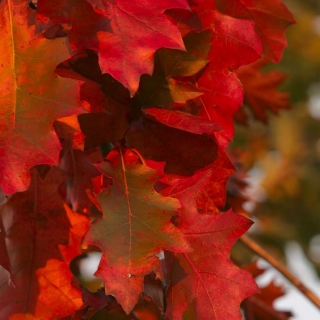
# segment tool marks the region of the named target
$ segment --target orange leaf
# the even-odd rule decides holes
[[[61,146],[52,126],[53,121],[58,118],[68,116],[80,112],[77,96],[78,83],[74,80],[58,78],[54,73],[55,67],[69,56],[68,47],[64,38],[49,40],[35,33],[35,26],[31,23],[34,19],[34,12],[28,6],[26,1],[21,0],[17,1],[5,0],[0,3],[0,24],[2,28],[0,90],[0,170],[0,185],[5,193],[9,194],[27,189],[30,182],[29,168],[37,164],[53,164],[57,163]]]
[[[88,228],[88,219],[71,211],[61,199],[59,195],[58,188],[62,181],[60,171],[54,167],[46,176],[43,181],[34,168],[32,183],[26,192],[14,194],[0,209],[1,218],[5,229],[6,238],[13,278],[1,270],[0,275],[2,285],[0,291],[1,297],[0,306],[2,319],[16,320],[21,319],[51,320],[68,315],[82,306],[81,292],[71,284],[73,276],[69,268],[70,261],[81,253],[80,246],[81,240]]]

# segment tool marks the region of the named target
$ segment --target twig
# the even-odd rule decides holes
[[[243,244],[256,254],[268,262],[284,276],[296,287],[317,307],[320,309],[320,299],[309,289],[297,278],[283,265],[268,253],[259,245],[254,241],[247,236],[248,235],[244,235],[239,239]]]

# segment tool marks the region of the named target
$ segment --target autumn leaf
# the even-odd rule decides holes
[[[260,59],[254,63],[240,68],[237,71],[237,75],[243,86],[244,90],[244,102],[251,110],[256,120],[266,123],[268,120],[267,110],[277,115],[281,109],[290,109],[289,94],[285,92],[281,92],[277,91],[277,87],[286,79],[286,75],[276,70],[262,73],[260,69],[264,67],[269,62],[265,59]],[[243,107],[236,114],[235,118],[238,122],[246,124],[248,123],[248,117]]]
[[[72,115],[72,116],[61,118],[53,123],[54,129],[58,136],[61,143],[63,149],[72,148],[80,150],[84,150],[84,135],[81,131],[80,126],[77,115]]]
[[[234,134],[233,115],[241,106],[243,101],[243,89],[235,74],[228,71],[217,71],[212,68],[207,68],[197,82],[200,90],[204,93],[196,103],[200,106],[199,115],[204,118],[220,125],[222,129],[221,131],[215,134],[217,141],[222,148],[225,148],[230,141],[231,141]]]
[[[126,135],[126,142],[128,147],[138,149],[146,160],[165,161],[165,173],[181,175],[191,175],[197,170],[213,162],[217,157],[217,144],[213,138],[207,135],[194,134],[194,133],[176,129],[148,119],[143,115],[138,119],[130,124],[130,128]],[[193,126],[191,121],[190,126]],[[199,157],[200,153],[203,156]],[[194,131],[192,129],[187,131]]]
[[[185,0],[179,0],[155,2],[149,0],[143,3],[119,0],[112,2],[101,0],[89,0],[91,8],[85,0],[75,1],[67,6],[60,0],[46,2],[42,0],[38,2],[39,14],[47,16],[56,22],[72,22],[72,28],[69,35],[71,43],[79,49],[92,49],[98,51],[100,65],[103,73],[109,73],[115,79],[122,83],[130,92],[132,96],[138,90],[140,75],[145,74],[152,74],[153,68],[153,56],[156,50],[162,47],[174,49],[185,49],[179,31],[169,20],[164,13],[168,9],[177,8],[189,10],[189,6]],[[96,11],[92,11],[92,6]]]
[[[232,72],[242,65],[245,65],[253,62],[261,56],[261,45],[260,40],[254,28],[254,23],[251,21],[236,19],[222,14],[216,10],[215,5],[209,4],[205,1],[200,0],[196,0],[197,5],[191,7],[198,15],[202,22],[203,29],[210,28],[212,31],[214,36],[211,45],[211,50],[209,56],[210,61],[216,70],[222,70],[226,69]]]
[[[156,254],[161,250],[170,250],[179,252],[188,250],[188,246],[179,232],[170,221],[171,217],[176,214],[179,204],[177,200],[162,196],[153,189],[154,182],[160,178],[157,172],[139,163],[137,156],[128,149],[115,149],[107,157],[107,162],[97,165],[100,171],[113,179],[113,185],[98,194],[97,199],[103,211],[103,218],[92,225],[85,239],[86,243],[95,245],[101,248],[103,255],[96,275],[104,280],[106,294],[113,294],[128,314],[137,302],[140,294],[143,290],[143,276],[153,271],[153,266],[157,260]]]
[[[249,274],[238,268],[232,263],[229,257],[231,247],[234,243],[250,226],[251,222],[242,216],[236,215],[230,211],[220,215],[199,215],[196,205],[196,195],[202,183],[200,179],[200,182],[181,190],[169,187],[169,192],[163,191],[180,200],[183,212],[179,221],[179,229],[184,233],[192,248],[192,252],[176,254],[175,265],[171,269],[178,270],[182,267],[188,275],[181,279],[181,272],[172,275],[172,284],[167,296],[168,302],[167,316],[172,320],[179,319],[188,314],[189,319],[237,319],[241,319],[239,304],[244,298],[256,292],[257,288],[255,282]]]
[[[144,112],[149,119],[155,120],[167,126],[177,129],[192,133],[199,134],[206,134],[211,135],[219,131],[220,131],[220,126],[213,122],[202,118],[197,116],[194,116],[184,112],[167,110],[163,109],[155,108],[144,109]]]
[[[148,106],[161,105],[173,102],[182,104],[188,100],[193,99],[201,95],[199,89],[188,79],[182,77],[188,77],[196,75],[199,72],[209,63],[208,56],[211,47],[210,43],[213,36],[209,29],[199,33],[191,32],[183,38],[186,49],[186,53],[180,50],[159,49],[155,56],[155,66],[152,76],[146,75],[142,75],[139,90],[133,101],[143,107]]]
[[[162,184],[161,193],[166,196],[173,196],[179,198],[178,194],[183,194],[191,188],[196,190],[192,195],[194,198],[198,212],[202,214],[220,214],[223,210],[226,200],[226,185],[230,176],[235,170],[227,155],[218,147],[217,152],[218,156],[215,161],[204,167],[198,170],[191,176],[186,177],[175,175],[170,175],[166,174],[159,182]]]
[[[72,80],[59,78],[54,74],[55,66],[70,56],[66,40],[62,38],[47,41],[42,35],[36,35],[34,25],[29,23],[34,18],[34,14],[25,1],[17,1],[7,0],[0,3],[2,33],[1,72],[0,79],[1,83],[0,140],[0,184],[5,194],[11,194],[17,191],[23,191],[27,189],[30,181],[29,168],[34,165],[43,163],[56,165],[61,147],[51,124],[56,119],[81,112],[77,96],[78,83]]]
[[[234,243],[249,227],[251,223],[246,218],[236,215],[230,211],[224,214],[215,216],[202,215],[195,217],[192,225],[190,224],[179,227],[185,235],[193,249],[192,253],[176,254],[180,264],[188,275],[171,287],[168,293],[168,307],[167,314],[169,318],[173,320],[182,318],[189,306],[193,311],[194,317],[187,319],[242,319],[240,312],[240,302],[246,297],[256,292],[257,288],[253,278],[246,272],[241,270],[232,263],[229,257],[231,247]]]
[[[32,319],[53,319],[65,316],[73,312],[82,306],[81,292],[72,285],[71,281],[73,276],[69,268],[69,264],[73,258],[81,253],[80,246],[81,240],[88,228],[88,219],[71,211],[61,199],[58,191],[59,185],[63,182],[61,172],[56,168],[52,168],[43,181],[33,168],[33,179],[29,189],[22,193],[18,193],[10,197],[8,201],[0,207],[0,213],[6,236],[6,242],[8,250],[13,279],[1,271],[1,316],[5,319],[29,319],[32,314]]]
[[[209,3],[206,1],[198,0],[192,2],[191,7],[197,14],[202,24],[203,28],[211,28],[213,35],[209,57],[210,63],[202,74],[197,78],[196,85],[203,94],[200,98],[196,99],[195,102],[199,109],[198,115],[219,124],[223,128],[221,132],[215,134],[217,140],[220,146],[225,148],[232,138],[234,133],[233,122],[233,114],[241,107],[243,99],[243,91],[234,71],[242,65],[251,63],[259,58],[261,54],[261,46],[260,41],[255,31],[253,21],[246,21],[223,15],[217,11],[214,3]]]
[[[260,320],[288,320],[293,316],[291,312],[288,311],[278,310],[274,307],[274,303],[276,299],[284,295],[285,291],[282,287],[275,284],[272,280],[267,286],[260,288],[260,292],[254,295],[247,298],[243,301],[242,305],[245,315],[251,315],[256,317]],[[243,269],[250,272],[255,278],[260,275],[264,273],[265,269],[258,269],[256,262],[250,264],[243,267]]]
[[[87,50],[72,57],[57,68],[58,74],[62,76],[76,79],[84,81],[80,88],[80,100],[88,112],[77,116],[76,125],[72,125],[73,129],[72,143],[74,147],[79,145],[80,136],[77,130],[80,125],[79,129],[84,136],[84,149],[89,149],[97,147],[106,142],[111,142],[116,146],[123,137],[128,125],[126,114],[128,111],[130,98],[128,90],[123,87],[120,83],[107,74],[102,75],[98,62],[97,56],[94,52]],[[70,129],[66,130],[66,125],[71,126],[70,122],[70,118],[57,120],[54,125],[57,133],[64,146],[68,144],[70,147]]]
[[[69,204],[74,211],[83,213],[88,214],[92,205],[91,201],[88,197],[87,192],[88,189],[92,189],[92,179],[99,176],[100,172],[96,168],[91,162],[89,156],[85,153],[79,150],[65,149],[59,167],[67,175],[66,180],[66,195],[65,202]]]
[[[132,96],[137,91],[141,74],[152,74],[153,68],[153,56],[156,50],[162,47],[174,49],[184,49],[184,47],[179,30],[168,20],[164,14],[166,10],[176,8],[189,10],[189,6],[185,0],[166,0],[159,2],[148,0],[143,3],[120,0],[113,2],[108,2],[105,0],[88,0],[95,10],[110,19],[110,30],[97,32],[97,36],[99,41],[99,62],[103,72],[111,74],[114,78],[123,84],[129,90]]]
[[[10,275],[11,277],[11,268],[9,255],[8,250],[6,245],[6,241],[5,230],[2,219],[0,219],[0,266],[2,266]],[[0,203],[1,206],[4,203]]]
[[[258,0],[242,0],[238,1],[232,0],[217,0],[216,3],[218,9],[225,13],[237,18],[250,19],[255,22],[255,28],[262,42],[263,54],[272,61],[279,62],[282,56],[284,49],[287,45],[287,43],[284,32],[291,24],[295,23],[294,17],[281,0],[260,1]]]
[[[257,287],[252,277],[246,272],[235,266],[229,258],[231,248],[236,240],[250,227],[251,221],[239,215],[235,214],[230,210],[225,213],[215,215],[199,214],[197,206],[197,197],[210,181],[204,170],[204,175],[199,179],[199,172],[197,178],[183,181],[173,180],[173,184],[166,176],[163,181],[168,185],[160,193],[179,199],[182,207],[180,217],[176,220],[179,230],[184,233],[193,250],[185,253],[175,253],[175,257],[171,261],[171,274],[167,296],[167,315],[170,320],[181,319],[186,316],[190,319],[241,319],[240,304],[243,299],[257,291]],[[183,267],[185,276],[181,271]]]

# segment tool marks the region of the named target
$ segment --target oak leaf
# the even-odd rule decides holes
[[[67,117],[61,118],[55,121],[53,124],[54,129],[58,136],[61,143],[63,149],[72,148],[79,150],[84,150],[84,142],[85,138],[83,133],[80,128],[80,125],[78,119],[78,115],[73,115]]]
[[[225,206],[226,198],[226,185],[229,178],[235,170],[228,157],[222,149],[218,148],[217,153],[218,156],[215,161],[204,167],[198,170],[191,176],[186,177],[166,174],[159,182],[158,184],[162,194],[166,196],[174,196],[178,198],[178,195],[186,193],[190,189],[194,190],[191,197],[194,197],[196,207],[199,213],[212,215],[219,214],[222,212]]]
[[[210,61],[216,70],[222,70],[226,69],[232,72],[242,65],[245,65],[253,62],[261,56],[261,45],[259,37],[255,31],[253,22],[234,18],[226,15],[224,15],[217,11],[215,5],[206,1],[196,0],[196,4],[190,7],[198,14],[204,29],[210,28],[214,34],[211,44],[211,50],[209,56]]]
[[[212,135],[215,133],[220,131],[220,126],[214,122],[201,118],[203,117],[194,116],[190,114],[184,112],[167,110],[158,108],[149,108],[144,110],[144,112],[148,118],[156,121],[170,127],[192,133],[199,134],[205,134]]]
[[[65,150],[64,150],[59,167],[66,175],[66,193],[65,202],[71,207],[73,211],[88,214],[92,205],[92,204],[87,194],[87,190],[92,188],[91,180],[101,174],[91,162],[87,154],[79,150],[74,150],[70,148]]]
[[[1,297],[0,306],[2,319],[33,319],[37,320],[44,319],[52,320],[58,317],[62,317],[74,312],[82,306],[81,292],[71,284],[73,276],[69,268],[69,264],[73,258],[81,253],[80,247],[81,241],[88,228],[88,219],[72,211],[61,199],[58,190],[60,185],[63,181],[61,171],[53,167],[47,174],[43,181],[35,169],[32,170],[33,176],[32,183],[27,191],[13,195],[0,208],[0,213],[6,236],[6,240],[11,266],[12,278],[2,270],[0,274],[1,280]]]
[[[185,175],[191,175],[197,170],[213,162],[218,157],[217,152],[218,146],[214,138],[204,134],[197,134],[193,133],[192,125],[190,125],[191,129],[187,131],[180,130],[149,119],[143,114],[140,118],[130,124],[130,128],[126,135],[126,142],[129,147],[137,149],[147,160],[162,161],[166,162],[164,172],[170,174]]]
[[[152,76],[146,75],[142,75],[139,90],[134,99],[136,104],[143,106],[163,105],[173,102],[181,104],[190,99],[194,99],[202,94],[199,90],[187,77],[195,76],[209,63],[208,56],[211,46],[211,41],[213,36],[211,30],[206,30],[201,32],[191,32],[184,37],[184,44],[187,51],[163,49],[158,50],[155,56],[155,66]]]
[[[102,0],[88,0],[95,10],[110,19],[110,30],[97,32],[97,36],[99,41],[99,62],[103,72],[111,74],[114,78],[123,84],[129,90],[132,96],[137,91],[141,74],[151,74],[153,70],[153,56],[156,50],[162,47],[174,49],[184,49],[184,47],[179,30],[171,23],[164,13],[168,9],[178,8],[189,10],[186,0],[167,0],[159,1],[147,0],[142,3],[138,1],[130,2],[123,0],[110,1]]]
[[[89,49],[96,50],[99,55],[99,63],[103,73],[109,73],[115,79],[122,83],[130,92],[132,96],[138,90],[140,75],[145,74],[152,74],[153,68],[153,57],[156,50],[162,47],[174,49],[184,49],[183,42],[178,28],[173,25],[165,15],[164,11],[174,8],[189,10],[189,6],[185,0],[179,0],[155,2],[151,0],[141,3],[139,1],[131,2],[121,0],[113,1],[97,0],[79,1],[72,0],[67,6],[64,1],[56,0],[48,2],[42,0],[38,1],[38,13],[48,17],[57,23],[68,22],[73,24],[69,34],[70,41],[75,48],[82,49]]]
[[[243,89],[235,73],[225,70],[221,72],[209,66],[197,81],[198,87],[204,94],[195,102],[200,106],[199,115],[202,117],[218,124],[221,126],[222,130],[215,134],[217,141],[222,148],[225,148],[232,139],[234,133],[233,116],[237,110],[241,107],[243,100]]]
[[[284,287],[276,285],[274,281],[271,281],[267,286],[260,288],[260,292],[256,294],[245,299],[242,304],[242,307],[245,315],[250,315],[256,317],[260,320],[286,320],[290,319],[293,315],[290,311],[278,310],[274,307],[274,303],[276,299],[286,294],[285,293]],[[264,273],[265,269],[258,268],[256,261],[252,263],[243,267],[243,269],[250,272],[255,278],[260,275]]]
[[[229,257],[231,247],[234,243],[249,227],[251,223],[246,218],[233,214],[230,210],[229,212],[220,215],[212,216],[203,215],[194,217],[193,219],[179,228],[185,235],[193,249],[191,253],[176,254],[180,264],[188,275],[177,283],[173,285],[168,293],[168,309],[167,313],[170,319],[175,320],[180,320],[187,310],[193,309],[194,316],[188,319],[195,319],[199,320],[212,319],[242,319],[240,311],[240,303],[244,298],[257,292],[257,287],[252,277],[246,272],[241,270],[232,263]]]
[[[253,20],[255,23],[255,28],[262,42],[263,54],[272,61],[279,62],[282,56],[284,49],[287,45],[287,43],[284,32],[291,24],[295,23],[295,20],[292,14],[282,2],[281,0],[260,1],[258,0],[242,0],[238,1],[232,0],[217,0],[216,4],[219,10],[236,18],[249,19]]]
[[[138,156],[128,149],[114,149],[107,157],[107,162],[97,165],[100,171],[113,179],[113,185],[103,190],[96,196],[103,212],[103,217],[93,224],[85,238],[85,242],[100,247],[103,253],[96,275],[104,280],[106,294],[113,294],[127,314],[134,308],[143,289],[143,276],[153,271],[153,267],[158,258],[154,255],[161,250],[170,250],[179,252],[188,250],[188,246],[183,237],[170,220],[172,216],[177,214],[176,210],[179,208],[179,202],[175,199],[161,196],[152,188],[155,181],[160,178],[157,172],[139,163]]]
[[[1,102],[0,115],[0,185],[6,194],[11,194],[17,191],[23,191],[27,189],[30,181],[30,176],[28,170],[31,166],[42,163],[53,164],[57,163],[61,147],[58,139],[52,127],[52,123],[55,119],[82,112],[81,111],[77,95],[78,82],[72,80],[59,78],[54,73],[56,65],[69,57],[69,52],[66,39],[62,38],[47,41],[42,35],[36,35],[35,26],[31,24],[35,16],[24,0],[17,1],[7,0],[1,2],[0,7],[1,14],[2,38],[0,89]]]
[[[237,71],[237,75],[243,86],[244,92],[244,102],[251,110],[256,120],[266,123],[268,120],[267,111],[270,111],[275,114],[278,114],[281,109],[290,109],[289,94],[285,92],[281,92],[277,91],[277,87],[286,79],[286,75],[276,70],[265,72],[261,72],[261,69],[269,62],[265,59],[260,59],[254,63],[246,66],[240,67]],[[248,124],[248,117],[243,107],[235,114],[235,120],[244,124]]]
[[[189,320],[222,319],[241,319],[240,304],[244,298],[257,292],[257,287],[251,275],[235,266],[229,258],[231,248],[234,243],[251,225],[251,221],[241,216],[234,214],[231,210],[219,215],[198,214],[196,200],[197,194],[203,185],[203,179],[199,182],[182,189],[169,186],[163,192],[179,199],[182,206],[182,212],[180,217],[177,221],[178,227],[185,235],[193,251],[185,253],[176,253],[172,268],[173,271],[183,268],[188,276],[181,278],[181,272],[171,274],[171,284],[167,296],[168,305],[167,314],[170,319],[177,320],[187,316]]]

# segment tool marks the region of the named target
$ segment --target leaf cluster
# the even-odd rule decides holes
[[[258,291],[253,276],[230,261],[230,251],[235,241],[251,226],[251,221],[226,208],[226,184],[234,169],[225,149],[234,135],[233,116],[245,123],[247,118],[242,105],[245,98],[257,120],[266,121],[266,109],[275,112],[288,106],[287,95],[276,91],[284,76],[277,73],[261,74],[260,68],[268,61],[279,61],[286,43],[283,30],[295,20],[280,0],[272,0],[267,4],[246,0],[211,1],[195,0],[130,1],[122,0],[38,0],[36,4],[22,0],[3,0],[0,4],[2,34],[0,90],[0,187],[2,191],[0,211],[0,298],[1,319],[81,319],[199,319],[241,319],[240,302]],[[95,275],[103,281],[103,288],[94,293],[84,282],[76,283],[74,276],[81,279],[77,265],[83,253],[98,250],[103,254]]]

